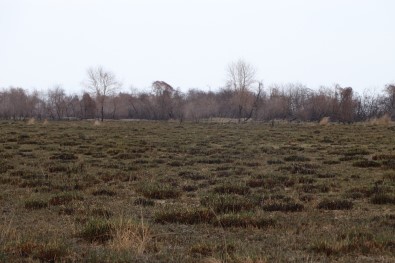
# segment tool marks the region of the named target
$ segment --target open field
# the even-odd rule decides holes
[[[18,261],[33,262],[297,262],[389,262],[395,260],[395,126],[352,125],[276,124],[273,128],[268,124],[203,123],[137,122],[108,122],[98,125],[88,122],[51,122],[47,123],[1,122],[0,127],[0,262]]]

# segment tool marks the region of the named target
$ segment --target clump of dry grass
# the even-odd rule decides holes
[[[29,125],[34,125],[36,120],[34,119],[36,118],[30,118],[27,123]]]
[[[93,125],[96,126],[100,126],[101,124],[101,122],[97,120],[95,120]]]
[[[142,217],[139,223],[137,223],[129,219],[127,220],[121,218],[118,222],[114,223],[112,238],[109,243],[109,247],[116,251],[133,251],[140,255],[144,253],[148,249],[151,244],[153,237],[152,233],[150,229],[144,222]]]
[[[369,122],[369,124],[374,125],[384,126],[388,126],[391,122],[391,118],[389,114],[384,114],[382,117],[370,119]]]
[[[319,124],[322,126],[327,126],[330,122],[330,117],[324,117],[320,120]]]
[[[12,218],[8,218],[8,220],[3,221],[0,225],[0,251],[4,251],[7,246],[8,243],[12,241],[14,241],[18,239],[18,235],[17,231],[13,226],[13,222]]]

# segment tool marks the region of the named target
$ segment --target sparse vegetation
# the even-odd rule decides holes
[[[395,257],[393,228],[395,224],[395,187],[393,130],[391,125],[342,125],[333,120],[327,125],[317,123],[295,124],[277,121],[273,127],[270,123],[193,123],[133,121],[106,121],[95,126],[89,121],[45,122],[37,118],[34,123],[16,122],[0,122],[0,205],[2,212],[0,223],[0,262],[225,262],[287,262],[291,258],[295,261],[349,262],[354,261],[392,261]],[[360,135],[355,136],[355,128]]]

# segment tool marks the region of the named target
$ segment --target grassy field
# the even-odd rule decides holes
[[[390,262],[395,260],[395,126],[349,125],[288,124],[280,122],[273,127],[269,124],[201,123],[141,122],[107,122],[97,126],[90,122],[53,122],[45,123],[0,122],[0,262],[252,262]]]

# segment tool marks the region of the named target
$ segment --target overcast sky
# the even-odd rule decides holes
[[[214,90],[224,85],[226,77],[225,67],[232,61],[242,58],[256,67],[258,77],[267,86],[273,83],[300,82],[316,90],[321,85],[331,85],[338,82],[341,86],[350,86],[359,91],[366,89],[382,89],[386,83],[395,82],[395,24],[394,19],[395,1],[389,0],[185,0],[0,0],[0,87],[18,86],[31,90],[45,90],[59,83],[69,92],[80,92],[83,88],[81,84],[86,78],[86,70],[91,66],[101,65],[114,73],[123,84],[125,91],[132,85],[138,89],[147,89],[154,80],[162,80],[185,91],[191,88],[209,89]]]

